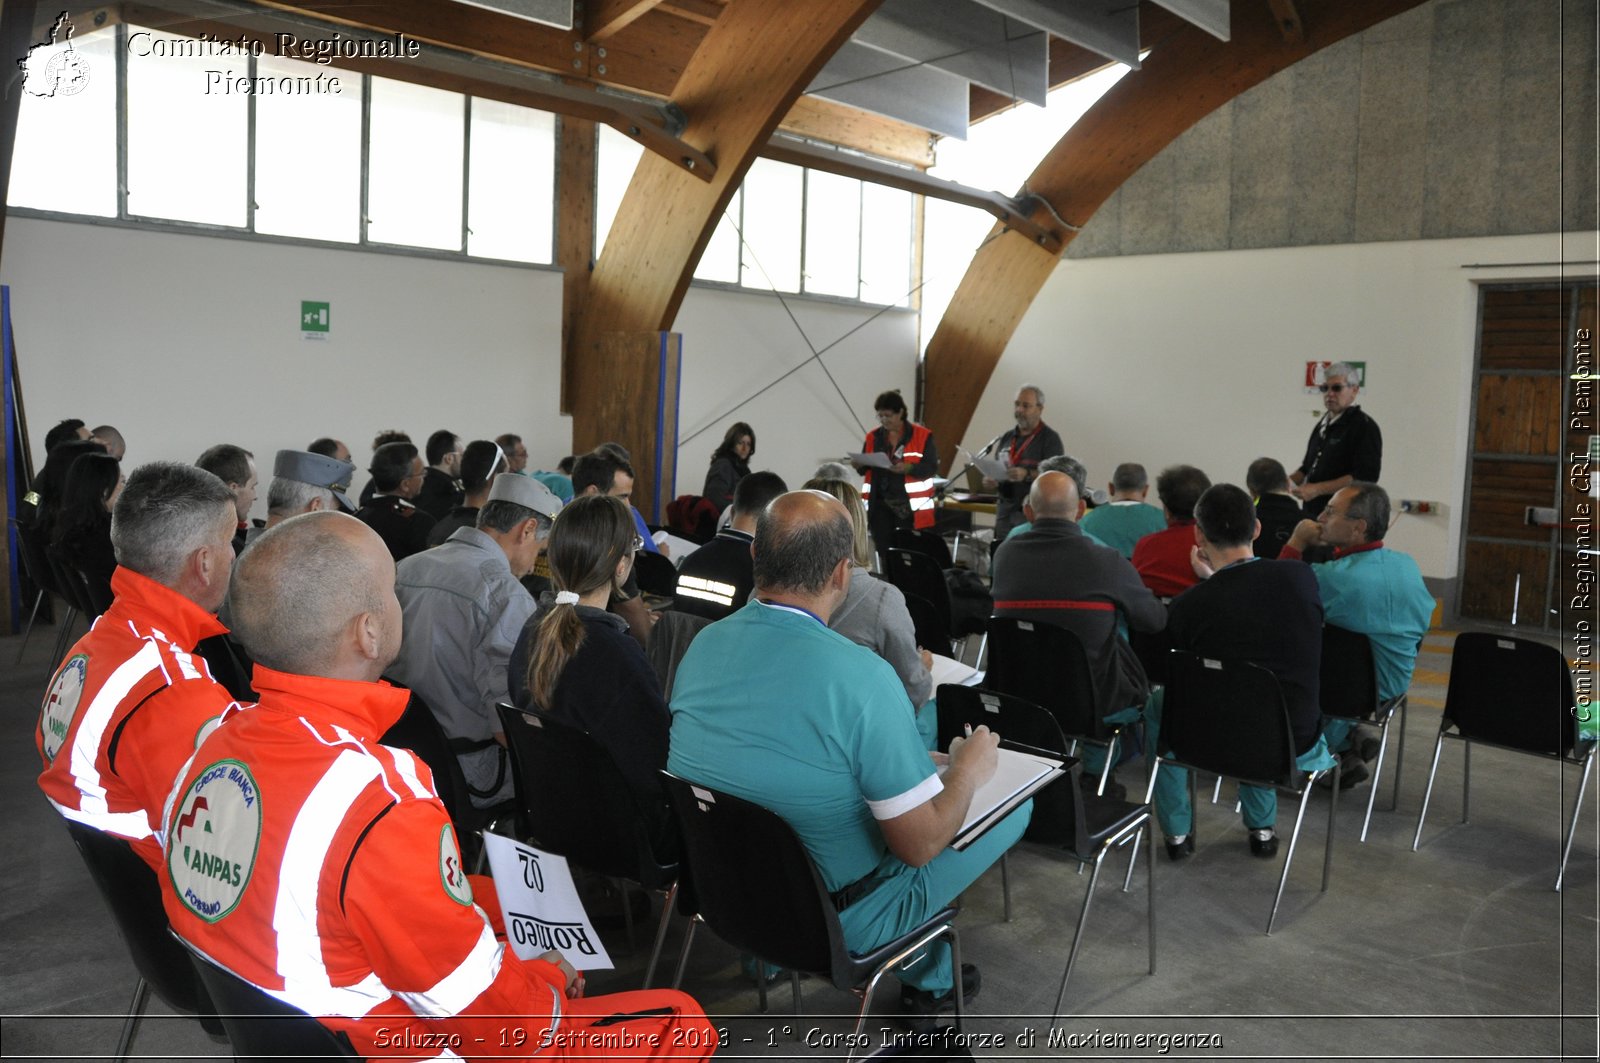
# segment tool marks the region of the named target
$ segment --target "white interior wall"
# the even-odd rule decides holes
[[[264,518],[272,453],[328,434],[343,439],[363,469],[376,431],[403,428],[421,445],[430,431],[447,426],[469,440],[515,430],[524,437],[535,467],[550,467],[571,449],[571,419],[557,414],[561,273],[472,262],[164,232],[13,216],[8,218],[2,283],[10,285],[22,381],[36,461],[47,429],[66,415],[119,426],[129,443],[129,461],[194,460],[209,444],[232,441],[256,453],[262,489],[253,515]],[[851,402],[848,409],[815,363],[799,371],[747,406],[734,405],[810,356],[811,347],[772,294],[692,288],[674,327],[685,336],[680,434],[712,426],[681,448],[677,493],[699,493],[709,454],[732,421],[748,420],[758,432],[757,468],[771,468],[797,485],[823,460],[859,447],[862,435],[849,411],[870,424],[872,397],[886,387],[901,387],[910,399],[916,353],[915,315],[786,296],[810,343],[821,349],[866,323],[824,357]],[[330,302],[332,330],[327,343],[302,340],[297,318],[302,299]]]
[[[1120,461],[1140,461],[1153,477],[1162,467],[1182,461],[1200,466],[1214,479],[1242,484],[1248,463],[1262,454],[1278,457],[1291,472],[1298,464],[1322,404],[1300,386],[1305,361],[1345,357],[1368,362],[1369,380],[1358,401],[1382,426],[1385,450],[1381,481],[1393,497],[1443,502],[1441,515],[1402,516],[1387,541],[1415,557],[1426,577],[1456,577],[1471,409],[1478,283],[1560,278],[1559,267],[1495,265],[1562,261],[1562,236],[1554,234],[1162,255],[1062,261],[1022,321],[981,400],[964,442],[975,449],[1008,424],[1017,385],[1030,380],[1047,389],[1046,421],[1061,432],[1068,452],[1086,463],[1093,481],[1103,484]],[[1588,262],[1595,259],[1596,233],[1568,235],[1566,260]]]
[[[912,406],[917,347],[916,316],[909,311],[872,308],[784,296],[798,326],[774,294],[692,287],[673,327],[684,336],[683,383],[680,399],[680,441],[676,494],[700,494],[711,452],[719,445],[727,427],[740,420],[751,424],[758,442],[751,468],[775,471],[793,488],[806,481],[819,464],[861,449],[865,427],[875,427],[872,400],[883,390],[899,388]],[[837,342],[821,359],[848,400],[848,405],[814,361],[745,405],[738,404],[811,356]]]

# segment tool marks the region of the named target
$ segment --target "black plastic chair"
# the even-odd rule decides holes
[[[1468,823],[1470,790],[1470,754],[1475,743],[1581,766],[1582,772],[1554,889],[1560,891],[1594,757],[1595,741],[1584,739],[1577,716],[1572,676],[1561,650],[1529,640],[1486,633],[1462,633],[1455,641],[1445,705],[1412,849],[1417,851],[1445,738],[1461,740],[1465,746],[1464,754],[1462,823]]]
[[[474,805],[463,771],[439,722],[423,698],[414,691],[409,691],[409,701],[401,717],[380,739],[380,744],[411,750],[428,766],[433,775],[435,791],[451,818],[462,850],[463,861],[467,866],[481,869],[483,850],[480,832],[497,820],[514,814],[514,801],[483,810]],[[394,686],[406,689],[403,684],[388,680]]]
[[[116,1051],[116,1059],[125,1059],[151,988],[172,1010],[195,1015],[210,1032],[222,1033],[211,1001],[186,951],[170,933],[156,875],[125,839],[69,820],[67,829],[95,884],[111,912],[139,975]]]
[[[954,640],[957,634],[954,628],[949,588],[942,571],[934,561],[921,553],[895,547],[882,551],[885,567],[884,575],[908,600],[913,596],[922,598],[933,607],[939,626],[950,635],[951,655],[959,653]]]
[[[36,588],[35,598],[14,665],[20,663],[34,623],[47,595],[64,596],[58,591],[53,574],[43,553],[32,525],[9,516],[7,521],[14,535],[23,569],[29,582]],[[59,649],[52,657],[50,665],[53,669],[59,661],[62,653]],[[60,631],[65,631],[69,625],[64,622]]]
[[[916,594],[902,593],[912,620],[916,642],[920,646],[937,652],[948,646],[954,645],[945,619],[934,604]]]
[[[1077,742],[1106,747],[1107,755],[1095,793],[1102,795],[1114,764],[1124,725],[1107,723],[1100,713],[1098,696],[1083,644],[1070,630],[1046,622],[996,617],[989,619],[989,658],[983,686],[987,689],[1009,694],[1047,708],[1071,744],[1066,751],[1075,754]]]
[[[677,817],[683,842],[685,890],[697,912],[684,941],[674,985],[681,983],[697,921],[702,922],[728,944],[793,972],[796,1016],[801,1010],[799,971],[829,978],[835,987],[860,992],[862,1001],[853,1033],[860,1035],[875,989],[885,973],[941,936],[950,938],[957,991],[953,993],[957,1028],[963,1025],[960,945],[953,921],[958,909],[949,905],[905,935],[860,956],[849,952],[832,896],[802,842],[786,821],[762,806],[664,772],[666,790]]]
[[[589,733],[534,711],[528,713],[502,702],[497,706],[509,746],[518,795],[518,832],[541,848],[566,858],[573,864],[592,872],[637,884],[644,890],[666,894],[643,985],[647,989],[653,978],[678,888],[679,867],[673,853],[664,861],[657,850],[676,846],[664,792],[656,809],[643,809],[610,752]],[[622,906],[631,941],[632,911],[626,902]]]
[[[942,536],[934,532],[915,529],[897,528],[894,534],[893,547],[923,554],[928,557],[943,571],[954,567],[950,548]]]
[[[651,595],[669,599],[677,595],[678,571],[672,561],[659,553],[641,551],[635,554],[634,573],[639,587],[643,592]]]
[[[345,1034],[331,1030],[312,1016],[276,998],[191,949],[187,951],[201,982],[217,1006],[221,1023],[233,1048],[235,1063],[280,1063],[359,1058]]]
[[[1399,736],[1393,779],[1391,811],[1397,809],[1399,783],[1403,761],[1407,695],[1379,700],[1375,664],[1370,640],[1366,635],[1328,624],[1323,630],[1319,703],[1325,717],[1377,724],[1380,732],[1379,747],[1360,837],[1361,843],[1366,841],[1376,795],[1380,785],[1388,746],[1389,725],[1398,711],[1400,719]]]
[[[1282,689],[1273,672],[1249,662],[1215,660],[1176,650],[1172,651],[1157,753],[1146,796],[1152,795],[1156,777],[1164,763],[1203,770],[1262,787],[1272,787],[1301,798],[1265,933],[1272,933],[1314,781],[1329,771],[1303,772],[1298,768],[1292,729]],[[1328,889],[1338,801],[1330,799],[1321,892]],[[1340,776],[1337,757],[1332,772],[1336,794]]]
[[[1111,850],[1132,842],[1122,890],[1127,893],[1143,835],[1151,816],[1150,804],[1081,795],[1078,783],[1081,764],[1069,756],[1069,776],[1039,790],[1033,797],[1033,812],[1024,838],[1052,847],[1092,870],[1053,1013],[1059,1020],[1067,986],[1076,960],[1103,861]],[[939,747],[946,748],[952,739],[965,733],[965,727],[985,724],[1005,739],[1066,756],[1068,742],[1047,709],[1014,696],[946,683],[937,689]],[[1153,886],[1154,838],[1147,848],[1147,923],[1150,975],[1156,970],[1155,903]]]
[[[70,642],[70,637],[79,609],[70,593],[70,588],[63,586],[49,557],[47,547],[43,541],[36,526],[26,521],[17,521],[15,526],[21,553],[30,578],[41,591],[35,602],[34,611],[36,615],[45,593],[61,598],[66,607],[65,614],[60,618],[54,647],[47,666],[52,672],[60,662]],[[31,632],[32,620],[30,616],[29,628]],[[22,657],[19,647],[18,662]]]

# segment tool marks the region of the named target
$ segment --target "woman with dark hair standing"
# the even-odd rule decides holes
[[[65,561],[79,569],[92,584],[99,585],[108,598],[111,575],[117,565],[111,539],[111,512],[124,483],[120,462],[104,453],[89,452],[78,456],[67,472],[58,510],[55,515],[51,544]]]
[[[737,483],[750,473],[749,460],[755,452],[755,436],[752,428],[745,422],[737,422],[728,428],[721,443],[713,453],[701,496],[714,503],[720,513],[731,505]]]
[[[866,454],[882,453],[890,463],[888,469],[856,465],[865,478],[861,492],[875,549],[880,553],[894,546],[894,531],[898,528],[928,529],[934,525],[933,491],[938,462],[936,444],[929,429],[910,420],[905,402],[898,389],[879,394],[874,405],[880,427],[867,434],[863,449]]]
[[[607,602],[628,577],[639,542],[628,506],[618,498],[602,495],[581,496],[562,509],[552,529],[546,552],[556,593],[545,597],[525,626],[509,661],[509,690],[513,703],[526,710],[535,710],[587,731],[609,750],[647,815],[653,816],[651,835],[658,843],[668,836],[664,796],[657,774],[666,764],[670,715],[658,681],[638,642],[628,634],[626,621],[607,610]]]

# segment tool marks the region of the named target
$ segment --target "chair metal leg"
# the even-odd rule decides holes
[[[1097,881],[1108,846],[1102,846],[1093,861],[1093,866],[1080,914],[1053,1012],[1052,1024],[1059,1022],[1066,990],[1082,940]]]
[[[1334,841],[1336,834],[1336,820],[1339,802],[1336,797],[1339,792],[1341,765],[1336,759],[1334,770],[1334,789],[1330,795],[1326,843],[1321,888],[1321,892],[1326,892],[1329,884]],[[1313,782],[1313,777],[1308,776],[1304,784],[1309,791]]]
[[[1470,798],[1470,775],[1471,745],[1470,740],[1464,739],[1464,762],[1462,810],[1462,817],[1461,821],[1464,825],[1469,822]]]
[[[692,942],[697,925],[702,921],[698,914],[691,918],[685,932],[685,936],[672,985],[673,989],[680,989],[685,972]]]
[[[790,972],[793,1000],[794,1013],[797,1019],[802,1016],[802,997],[800,972],[792,968]]]
[[[634,930],[634,922],[627,890],[627,883],[619,879],[609,879],[617,893],[622,910],[629,952],[636,953],[636,942]]]
[[[953,923],[947,923],[912,942],[894,956],[888,958],[858,990],[862,999],[855,1026],[852,1031],[852,1035],[859,1035],[864,1025],[873,995],[879,983],[885,974],[922,950],[938,938],[948,936],[951,942],[955,1016],[957,1031],[964,1028],[964,1008],[961,975],[961,957],[958,933]],[[851,1050],[846,1060],[854,1057],[854,1036]]]
[[[1431,767],[1422,802],[1412,848],[1413,853],[1417,851],[1431,796],[1442,748],[1444,737],[1442,730],[1437,739]]]
[[[1220,798],[1220,791],[1223,778],[1219,775],[1215,780],[1213,794],[1211,800],[1212,805],[1217,804]]]
[[[956,991],[954,995],[955,1024],[958,1032],[964,1032],[964,1000],[961,953],[958,933],[953,923],[948,931],[951,942],[953,979]]]
[[[662,911],[642,988],[649,989],[663,946],[672,911],[678,894],[679,884],[675,880],[665,894]]]
[[[1155,823],[1153,818],[1149,821],[1150,829],[1150,837],[1146,850],[1147,872],[1147,927],[1149,958],[1149,975],[1156,974],[1156,908],[1154,888],[1154,872],[1156,864],[1155,845]]]
[[[1137,860],[1145,828],[1141,826],[1135,834],[1125,876],[1122,892],[1128,892],[1134,867]],[[1153,848],[1153,837],[1152,839],[1152,850]]]
[[[148,985],[141,976],[136,983],[128,1014],[117,1045],[115,1059],[122,1062],[128,1058],[129,1050],[136,1026],[143,1012],[148,993]]]
[[[1308,783],[1303,789],[1294,827],[1292,832],[1266,930],[1267,936],[1271,934],[1286,885],[1298,838],[1312,787]],[[1335,794],[1339,783],[1337,767],[1335,773]]]
[[[1012,921],[1012,909],[1009,876],[1008,852],[1001,855],[1000,865],[1002,881],[1003,905],[1003,920],[1008,923]]]
[[[71,634],[77,615],[77,611],[74,607],[68,606],[62,620],[51,656],[47,664],[46,677],[47,681],[61,662],[67,649],[71,644]]]
[[[1566,837],[1561,864],[1558,872],[1558,876],[1554,887],[1557,892],[1561,890],[1566,865],[1569,858],[1584,794],[1595,758],[1592,752],[1585,760],[1569,826]]]
[[[24,632],[24,638],[19,646],[19,650],[14,663],[14,667],[20,664],[36,618],[41,606],[45,593],[41,588],[36,594],[35,601]]]
[[[1380,745],[1360,836],[1360,843],[1366,842],[1377,791],[1380,785],[1388,742],[1388,728],[1393,719],[1392,713],[1384,722],[1380,730]]]
[[[1397,811],[1400,782],[1403,770],[1403,762],[1406,738],[1408,695],[1403,695],[1398,703],[1397,710],[1399,717],[1399,732],[1392,790],[1391,811]]]

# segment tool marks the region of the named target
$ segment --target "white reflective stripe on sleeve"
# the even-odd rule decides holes
[[[906,481],[905,488],[908,494],[916,492],[931,491],[935,485],[934,479],[926,479],[915,481]]]
[[[386,747],[394,757],[397,770],[414,795],[420,798],[427,798],[435,796],[422,782],[417,771],[416,759],[410,751],[394,747]]]
[[[146,642],[137,653],[116,668],[85,709],[70,751],[69,770],[81,795],[80,806],[85,813],[108,814],[105,789],[102,785],[97,762],[105,732],[115,711],[134,688],[151,673],[161,668],[160,651],[154,643]]]
[[[679,595],[707,601],[726,606],[731,606],[736,589],[733,585],[705,578],[680,574],[677,591]]]
[[[934,500],[930,497],[914,497],[910,499],[910,507],[913,511],[918,510],[925,510],[935,508]]]
[[[141,840],[154,834],[149,825],[147,814],[143,811],[118,813],[104,812],[93,812],[67,807],[49,798],[51,803],[64,818],[81,823],[101,831],[133,840]]]
[[[895,818],[927,802],[943,790],[942,782],[938,774],[933,773],[909,790],[888,799],[867,802],[874,819],[881,821]]]
[[[277,935],[275,965],[285,984],[282,999],[311,1014],[359,1018],[391,995],[374,972],[353,986],[333,987],[325,964],[318,924],[318,885],[325,856],[352,803],[381,772],[379,761],[367,754],[348,750],[339,755],[308,796],[296,817],[284,850],[272,923]]]
[[[440,1018],[457,1016],[464,1011],[493,983],[499,972],[503,961],[504,946],[497,941],[490,927],[485,923],[479,938],[470,952],[454,970],[429,989],[419,992],[395,992],[396,996],[420,1016]]]
[[[206,678],[195,665],[193,658],[190,654],[178,648],[175,644],[171,644],[169,647],[185,679],[196,680]]]

